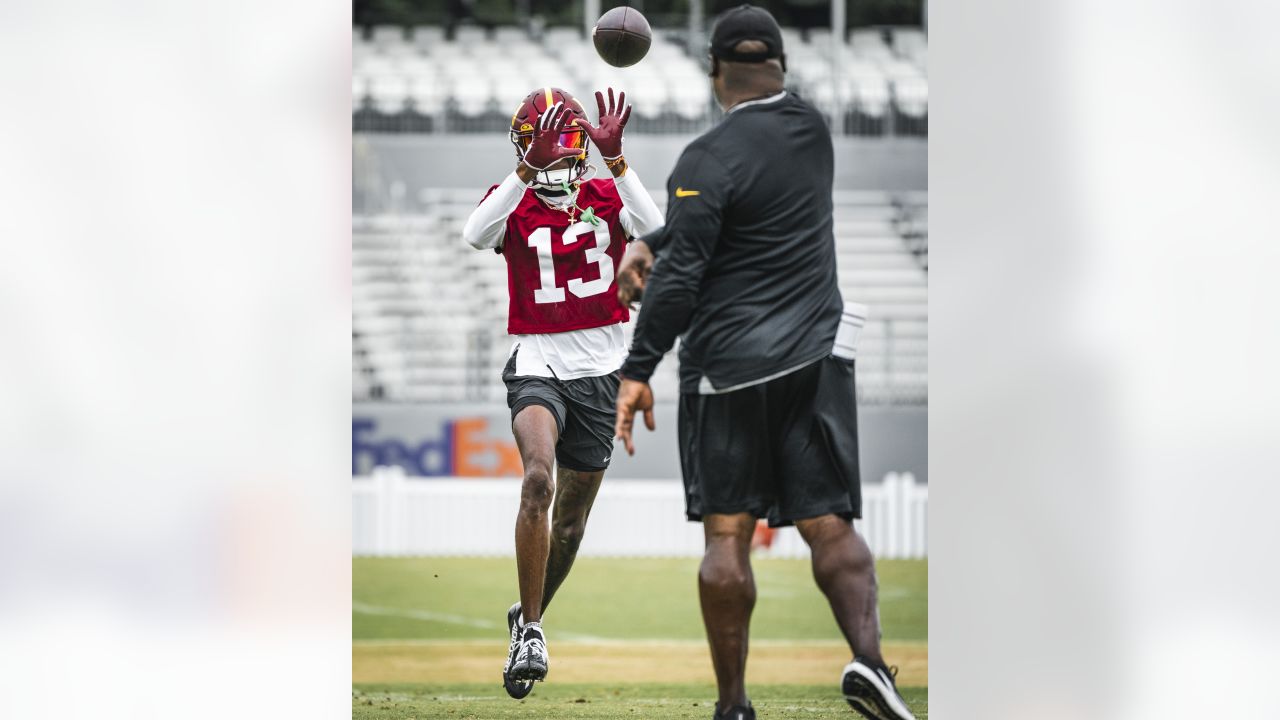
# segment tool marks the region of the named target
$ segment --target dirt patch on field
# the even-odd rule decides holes
[[[548,680],[577,683],[664,683],[715,682],[707,647],[698,643],[672,643],[598,644],[554,643],[549,647],[552,663]],[[499,681],[507,647],[505,643],[425,643],[359,642],[353,645],[353,683],[461,683]],[[836,681],[849,656],[846,646],[832,643],[757,643],[751,647],[747,682],[759,684],[824,684]],[[898,684],[905,687],[928,686],[928,650],[926,643],[884,643],[883,654],[888,662],[899,667]]]

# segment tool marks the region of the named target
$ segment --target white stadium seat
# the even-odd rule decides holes
[[[443,28],[436,26],[418,26],[413,28],[412,41],[415,46],[420,50],[428,50],[444,43],[444,33]]]
[[[928,99],[928,82],[922,78],[906,78],[894,81],[894,96],[898,106],[904,114],[916,117],[927,115]]]
[[[644,117],[655,118],[660,116],[670,102],[670,96],[669,85],[657,76],[650,75],[638,77],[627,100],[633,106],[634,112]]]
[[[890,90],[888,82],[881,76],[873,76],[869,75],[855,78],[853,82],[851,100],[859,111],[869,116],[878,117],[884,115],[887,110],[890,98]]]
[[[543,37],[543,42],[548,51],[554,54],[557,50],[570,45],[580,45],[584,44],[584,39],[580,30],[576,28],[562,27],[553,27],[547,29]]]
[[[511,76],[497,79],[494,84],[494,97],[499,109],[509,112],[515,109],[525,96],[534,88],[524,77]]]
[[[399,72],[415,85],[426,79],[434,79],[437,74],[437,65],[425,58],[420,56],[403,57],[396,66]]]
[[[849,33],[849,44],[857,50],[867,50],[885,47],[884,39],[880,30],[876,29],[855,29]]]
[[[459,111],[464,115],[474,117],[485,112],[494,96],[492,82],[486,77],[474,77],[462,82],[457,82],[453,87],[453,96]]]
[[[356,62],[353,68],[355,73],[372,77],[375,76],[389,76],[398,74],[399,72],[396,66],[391,60],[384,56],[378,55],[372,55],[363,58]]]
[[[926,39],[923,31],[918,28],[903,27],[894,29],[892,36],[893,49],[900,56],[909,58],[914,57],[916,52],[926,47]]]
[[[368,93],[368,82],[367,77],[363,76],[353,75],[352,80],[352,93],[353,109],[359,109]]]
[[[911,63],[900,60],[894,59],[880,63],[880,67],[883,72],[890,80],[923,78],[923,76],[918,67]]]
[[[434,115],[443,111],[447,97],[446,88],[442,83],[434,79],[425,78],[412,84],[411,91],[411,96],[416,110],[423,114]]]
[[[494,41],[500,45],[506,45],[528,41],[528,34],[520,27],[497,27],[494,32]]]
[[[381,49],[385,49],[393,45],[401,44],[405,42],[405,34],[403,28],[396,26],[380,26],[372,28],[371,39],[374,45]]]
[[[370,94],[374,107],[381,112],[392,114],[397,113],[404,109],[405,103],[409,96],[410,84],[406,77],[398,75],[378,75],[370,78]]]
[[[473,25],[463,25],[455,28],[454,43],[465,47],[487,44],[484,28]]]

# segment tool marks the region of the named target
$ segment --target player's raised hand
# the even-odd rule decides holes
[[[614,160],[622,156],[622,141],[623,131],[631,112],[631,107],[625,103],[625,92],[619,91],[616,102],[611,86],[608,90],[608,107],[606,108],[604,96],[599,90],[595,92],[598,109],[598,125],[594,126],[582,119],[577,122],[596,146],[605,160]]]
[[[646,427],[652,432],[656,427],[653,413],[654,399],[650,386],[646,383],[624,378],[620,385],[617,396],[617,413],[615,427],[615,437],[622,440],[628,455],[634,455],[634,447],[632,436],[634,417],[637,410],[643,411]]]
[[[523,162],[531,168],[540,171],[548,168],[563,159],[581,155],[584,150],[564,147],[559,144],[560,136],[571,116],[561,102],[547,109],[540,117],[529,146],[523,157]]]
[[[617,274],[617,297],[620,304],[624,307],[632,308],[632,304],[641,300],[646,283],[654,263],[654,255],[648,244],[638,239],[628,244]]]

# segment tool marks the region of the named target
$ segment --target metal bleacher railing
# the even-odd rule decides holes
[[[353,35],[352,111],[354,129],[359,132],[483,132],[506,129],[514,103],[536,86],[562,86],[583,95],[606,86],[626,90],[634,108],[630,129],[640,132],[701,132],[717,120],[720,112],[713,101],[703,67],[702,51],[687,52],[685,34],[658,29],[646,60],[627,69],[612,68],[599,60],[590,41],[575,27],[551,27],[534,34],[517,27],[460,27],[450,40],[439,26],[421,26],[412,28],[377,27],[367,34],[357,28]],[[927,38],[919,27],[853,29],[842,43],[825,30],[800,31],[784,27],[789,86],[824,111],[835,133],[867,136],[926,136],[928,121]]]
[[[352,231],[353,343],[353,399],[413,402],[500,402],[506,394],[499,378],[511,344],[505,331],[508,305],[505,262],[493,253],[476,251],[461,242],[461,227],[474,206],[474,190],[424,190],[425,212],[419,214],[355,216]],[[869,404],[921,404],[927,402],[928,312],[926,272],[902,227],[918,232],[927,211],[927,195],[839,190],[834,195],[838,274],[844,298],[868,304],[871,315],[860,339],[857,378],[860,401]],[[677,360],[673,352],[661,365],[653,380],[656,396],[673,400],[677,395]],[[663,206],[665,197],[658,193],[655,199]]]

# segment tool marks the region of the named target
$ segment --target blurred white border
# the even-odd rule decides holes
[[[348,94],[351,7],[347,2],[7,2],[0,11],[0,75],[8,99],[0,124],[0,238],[0,325],[6,332],[0,359],[0,630],[0,660],[9,717],[348,717],[350,697],[349,526],[349,303],[350,123]]]
[[[1280,6],[1248,2],[1028,3],[982,1],[931,5],[931,413],[931,711],[936,718],[1152,718],[1245,716],[1267,711],[1266,670],[1280,665],[1275,559],[1277,384],[1276,201],[1280,193],[1280,53],[1271,38]]]

